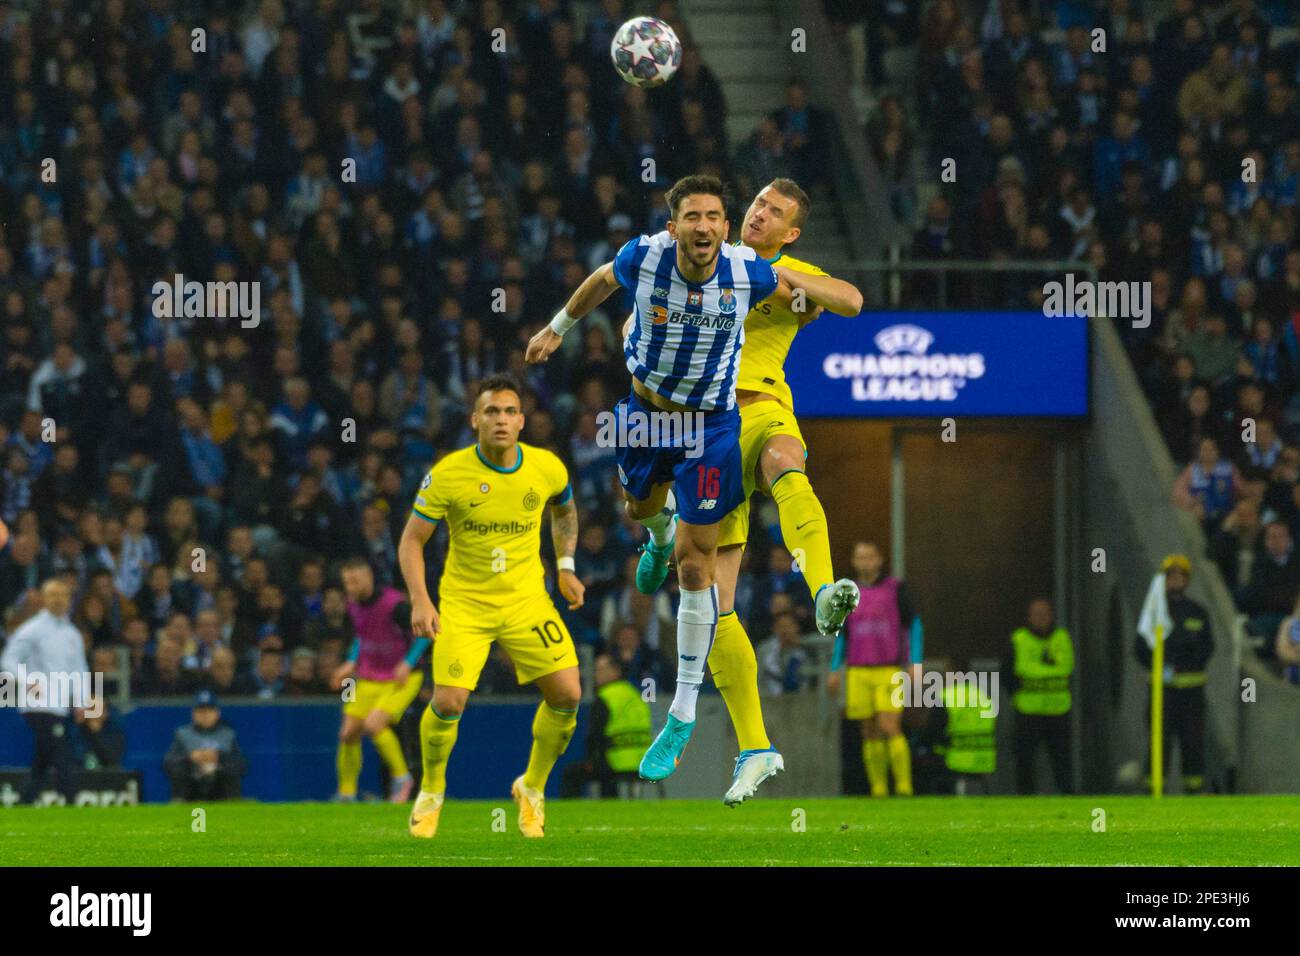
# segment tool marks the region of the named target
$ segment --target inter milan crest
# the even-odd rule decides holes
[[[531,511],[536,509],[540,504],[540,497],[535,490],[530,489],[523,499],[523,506],[526,511]]]

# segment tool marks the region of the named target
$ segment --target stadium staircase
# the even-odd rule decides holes
[[[1082,553],[1075,556],[1074,571],[1082,618],[1079,646],[1085,790],[1139,787],[1148,738],[1146,677],[1135,658],[1136,621],[1152,576],[1165,554],[1185,553],[1194,561],[1190,595],[1207,607],[1217,641],[1207,688],[1207,789],[1223,792],[1300,792],[1300,747],[1296,746],[1300,717],[1300,696],[1245,647],[1244,622],[1216,565],[1206,556],[1206,536],[1194,516],[1172,504],[1171,488],[1178,473],[1110,318],[1093,319],[1093,415],[1083,443]],[[1097,548],[1104,549],[1104,571],[1096,570]]]
[[[721,84],[727,104],[726,131],[732,153],[752,135],[762,118],[783,106],[785,82],[793,75],[802,78],[810,88],[812,101],[828,115],[838,147],[830,151],[831,183],[816,186],[810,191],[813,201],[808,226],[791,253],[836,274],[855,258],[876,256],[882,247],[878,237],[892,232],[894,224],[886,206],[862,197],[880,197],[882,191],[869,188],[875,171],[867,151],[865,135],[843,84],[843,53],[831,34],[818,0],[682,0],[681,9],[691,36]],[[793,52],[791,30],[803,29],[807,52]]]

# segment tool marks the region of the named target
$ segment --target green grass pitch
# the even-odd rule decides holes
[[[1293,797],[1172,797],[1158,802],[1145,797],[1092,796],[1059,798],[757,799],[732,810],[715,801],[547,801],[547,838],[527,841],[517,831],[512,801],[447,802],[436,839],[413,839],[406,833],[406,808],[382,804],[208,804],[204,832],[195,832],[191,804],[109,808],[11,808],[0,812],[0,860],[6,865],[188,865],[192,866],[309,865],[708,865],[731,866],[794,865],[1300,865],[1300,820]],[[1105,832],[1094,830],[1098,810],[1104,811]]]

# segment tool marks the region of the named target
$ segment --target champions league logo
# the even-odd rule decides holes
[[[969,380],[984,377],[986,369],[983,353],[948,354],[928,352],[935,338],[931,331],[915,325],[902,324],[885,327],[872,339],[879,353],[858,354],[834,352],[826,356],[823,362],[823,372],[830,379],[851,379],[852,397],[855,401],[884,402],[918,402],[955,401],[959,392]]]

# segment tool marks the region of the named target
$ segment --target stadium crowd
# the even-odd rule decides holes
[[[1300,592],[1300,558],[1293,548],[1300,514],[1300,255],[1296,234],[1300,179],[1300,8],[1286,3],[1112,0],[1023,3],[1016,0],[947,0],[859,5],[826,0],[827,12],[842,29],[864,34],[868,56],[855,85],[872,85],[876,101],[865,129],[896,212],[914,231],[911,253],[921,259],[1087,260],[1103,282],[1150,283],[1150,323],[1144,327],[1131,314],[1113,317],[1175,461],[1183,470],[1174,499],[1204,522],[1211,557],[1219,564],[1262,654],[1291,662],[1300,643],[1300,626],[1291,615]],[[977,284],[954,278],[947,286],[947,306],[1038,308],[1046,276],[1031,271]],[[912,283],[908,305],[933,305],[938,287],[928,278]],[[955,183],[940,182],[943,161],[955,160]]]
[[[117,671],[135,696],[250,695],[265,698],[323,693],[352,636],[336,566],[357,553],[370,558],[380,584],[401,583],[394,548],[419,480],[441,453],[472,443],[465,398],[482,375],[507,370],[525,383],[526,441],[552,449],[568,463],[582,518],[577,570],[587,584],[587,606],[568,618],[576,639],[616,655],[629,678],[672,679],[674,591],[645,598],[631,584],[641,529],[623,518],[612,450],[598,443],[596,417],[628,387],[615,331],[622,319],[617,296],[545,367],[524,367],[522,346],[583,277],[631,236],[664,227],[666,186],[688,171],[745,177],[820,175],[819,143],[808,141],[811,111],[799,84],[747,144],[726,143],[723,96],[670,1],[655,6],[687,42],[682,67],[669,88],[651,93],[622,83],[608,66],[609,39],[631,5],[605,0],[580,29],[561,0],[391,3],[48,0],[0,5],[0,513],[13,535],[0,560],[0,626],[10,631],[38,609],[40,581],[66,577],[94,670]],[[767,554],[776,518],[756,523],[753,572],[742,577],[739,603],[757,640],[771,633],[770,619],[789,612],[809,631],[809,601],[786,553]],[[212,308],[170,310],[186,282],[238,282],[252,317]],[[512,665],[500,656],[484,672],[483,691],[513,688]],[[431,586],[442,563],[430,555]]]

